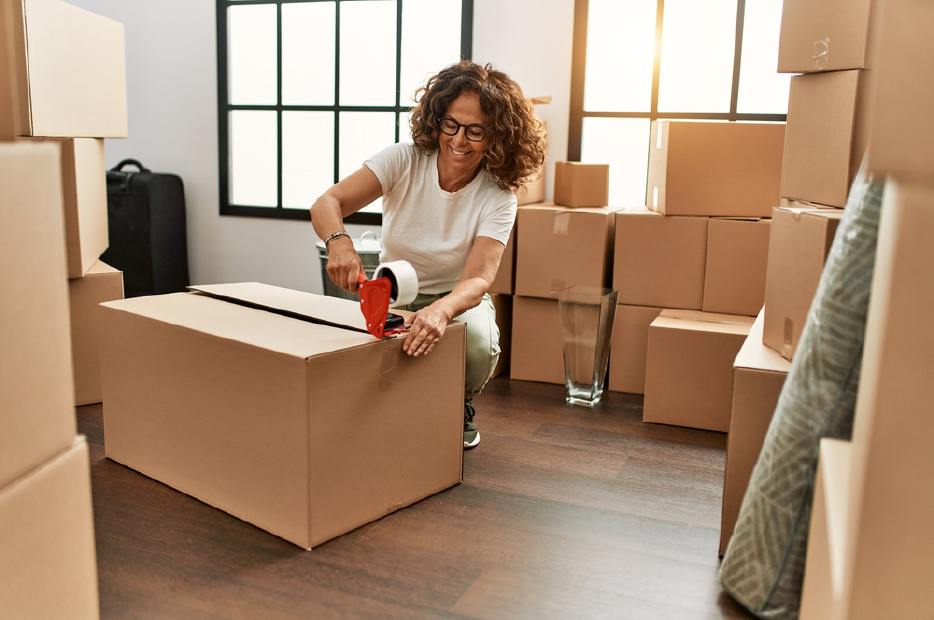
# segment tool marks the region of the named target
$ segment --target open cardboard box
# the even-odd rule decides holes
[[[377,340],[366,332],[358,303],[254,283],[197,286],[199,292],[139,297],[102,304],[101,363],[106,456],[296,544],[306,550],[462,481],[465,324],[453,322],[429,356],[410,357],[401,350],[402,338]]]

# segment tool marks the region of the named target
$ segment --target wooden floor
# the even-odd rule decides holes
[[[566,405],[563,386],[509,380],[500,376],[475,401],[482,444],[465,454],[464,483],[310,550],[306,551],[105,458],[101,405],[78,407],[78,431],[89,437],[102,618],[190,619],[269,618],[612,618],[665,620],[752,617],[719,588],[717,556],[726,435],[641,422],[641,397],[610,392],[594,410]],[[406,432],[387,423],[387,432]]]

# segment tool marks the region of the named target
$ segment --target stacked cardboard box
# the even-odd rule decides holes
[[[886,178],[852,442],[822,442],[800,617],[860,620],[868,618],[914,618],[934,610],[934,591],[929,587],[934,573],[934,544],[930,536],[930,516],[934,511],[934,458],[927,444],[934,429],[930,412],[934,397],[929,375],[934,354],[934,331],[926,318],[934,311],[934,296],[930,282],[930,266],[934,257],[934,125],[931,118],[934,96],[929,76],[934,67],[934,54],[928,40],[934,24],[934,6],[922,0],[871,1],[870,41],[877,42],[874,52],[868,52],[868,71],[876,85],[871,102],[871,135],[868,171],[877,178]]]
[[[623,210],[616,214],[613,286],[620,293],[611,351],[609,383],[610,390],[645,394],[644,420],[722,431],[728,430],[733,359],[763,301],[772,207],[778,203],[784,128],[781,124],[757,124],[657,121],[653,123],[648,180],[648,206]],[[672,401],[674,393],[709,404],[704,410]],[[688,364],[676,372],[673,365]]]
[[[75,403],[99,402],[100,382],[93,369],[96,364],[95,300],[122,297],[122,278],[96,261],[107,245],[105,174],[102,137],[126,137],[126,94],[123,25],[55,0],[17,0],[0,4],[0,205],[0,250],[3,254],[0,294],[4,301],[0,323],[3,404],[0,411],[0,606],[5,616],[37,618],[98,618],[99,612],[88,447],[83,437],[76,435]],[[102,296],[86,279],[90,273],[96,279],[109,278],[116,286]]]

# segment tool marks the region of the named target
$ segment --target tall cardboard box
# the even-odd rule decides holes
[[[661,312],[663,308],[623,305],[618,303],[611,341],[607,388],[612,391],[637,394],[645,394],[645,377],[649,327]]]
[[[860,110],[859,105],[867,80],[864,70],[850,70],[792,76],[790,89],[781,177],[780,197],[844,208],[850,186],[858,170],[868,145],[867,130],[859,118]]]
[[[652,121],[648,171],[648,207],[667,215],[768,217],[772,207],[777,205],[782,171],[782,158],[785,124],[685,121]]]
[[[647,355],[643,421],[725,432],[729,431],[734,360],[749,332],[754,318],[692,311],[666,309],[650,324]]]
[[[825,262],[843,214],[841,210],[783,208],[774,209],[772,220],[765,292],[763,342],[788,360],[792,359],[803,329],[813,299],[818,287]]]
[[[868,55],[871,8],[880,0],[822,0],[818,2],[806,0],[784,0],[779,40],[778,73],[805,73],[868,68],[869,60]]]
[[[85,138],[45,139],[28,141],[52,142],[61,148],[61,180],[63,189],[65,230],[68,278],[78,278],[87,273],[109,246],[105,149],[103,139]]]
[[[602,207],[609,205],[609,164],[589,164],[577,162],[556,162],[555,169],[554,202],[559,205],[572,208],[585,207]]]
[[[523,206],[517,213],[517,236],[515,294],[519,296],[556,299],[561,290],[574,285],[605,287],[610,285],[615,221],[615,207],[570,209],[550,203]]]
[[[642,207],[619,211],[616,215],[612,288],[619,290],[619,304],[678,309],[701,310],[703,303],[708,230],[708,217],[669,217]]]
[[[760,311],[733,363],[733,383],[731,412],[724,479],[719,554],[723,555],[734,530],[735,524],[750,477],[759,455],[791,364],[761,342],[765,315]]]
[[[124,298],[122,272],[98,260],[83,277],[69,280],[69,297],[70,307],[72,356],[74,373],[75,405],[79,406],[102,402],[100,371],[100,333],[99,304]]]
[[[920,77],[934,75],[934,46],[930,45],[930,34],[934,28],[934,4],[923,0],[886,0],[881,21],[881,32],[874,95],[869,171],[877,175],[892,175],[899,180],[934,185],[934,116],[930,113],[934,106],[934,81]]]
[[[60,165],[58,149],[50,144],[6,143],[0,145],[0,276],[0,428],[0,488],[70,447],[76,432],[67,280],[66,276],[61,186],[58,173]]]
[[[88,448],[83,436],[73,437],[68,447],[23,476],[0,488],[0,588],[0,609],[4,618],[90,620],[99,618],[96,550],[91,495]]]
[[[563,353],[561,324],[558,300],[515,296],[513,300],[512,338],[510,360],[510,379],[523,380],[565,385],[565,374]]]
[[[11,6],[19,117],[18,128],[23,136],[127,138],[127,109],[124,28],[120,23],[57,0],[7,0]],[[7,88],[1,81],[0,88]]]
[[[465,324],[453,322],[429,356],[412,357],[402,352],[402,338],[378,340],[365,332],[363,317],[356,302],[251,283],[198,287],[209,294],[183,293],[139,297],[102,304],[101,362],[106,456],[307,549],[461,482],[462,454]],[[386,419],[407,432],[386,433]]]
[[[708,233],[704,283],[703,311],[708,312],[755,316],[763,306],[764,299],[771,219],[750,219],[710,218],[708,225]]]

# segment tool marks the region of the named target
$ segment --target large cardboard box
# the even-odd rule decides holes
[[[516,235],[516,226],[514,225],[511,231],[509,239],[505,247],[495,279],[491,284],[488,292],[492,294],[512,295],[514,291],[516,245],[515,241]]]
[[[512,329],[513,299],[511,295],[491,294],[492,299],[496,310],[496,321],[500,334],[499,344],[500,348],[500,356],[496,366],[491,376],[491,379],[507,372],[510,365],[510,359],[512,335]]]
[[[615,207],[570,209],[550,203],[523,206],[517,213],[517,239],[515,295],[556,299],[561,290],[574,285],[608,287],[611,280],[615,218]]]
[[[619,291],[619,304],[650,306],[664,308],[701,310],[703,302],[708,230],[708,217],[670,217],[642,207],[627,209],[616,214],[613,273],[612,287]]]
[[[607,206],[609,202],[609,164],[589,164],[577,162],[556,162],[555,169],[554,202],[559,205],[572,208],[585,207],[600,207]]]
[[[75,406],[101,402],[100,355],[100,329],[99,304],[124,298],[123,281],[122,272],[98,260],[84,277],[69,280],[69,290],[72,356],[74,374]]]
[[[68,278],[78,278],[84,275],[107,249],[109,244],[105,149],[103,139],[83,138],[70,138],[58,140],[39,139],[34,141],[49,141],[61,147],[61,180],[63,189],[65,232],[68,274]]]
[[[781,178],[781,197],[844,208],[850,186],[858,170],[868,145],[868,135],[860,104],[865,95],[859,91],[868,83],[864,70],[851,70],[792,76],[791,80]]]
[[[934,433],[934,418],[931,414],[934,392],[931,376],[931,361],[934,357],[934,289],[931,285],[931,266],[934,262],[934,189],[930,186],[888,181],[884,193],[852,438],[853,487],[847,512],[848,551],[853,554],[849,579],[849,619],[856,620],[875,618],[915,618],[934,610],[934,588],[930,587],[934,569],[934,539],[931,535],[931,516],[934,512],[934,454],[929,443]]]
[[[624,305],[618,304],[611,339],[607,388],[612,391],[639,394],[645,394],[645,375],[649,325],[661,314],[662,308]]]
[[[558,300],[515,296],[513,300],[513,318],[510,363],[510,379],[559,384],[565,384],[565,376],[559,304]]]
[[[99,618],[96,551],[92,507],[88,448],[84,438],[75,436],[65,449],[22,477],[5,486],[0,486],[0,571],[0,608],[3,618],[80,620]]]
[[[881,176],[890,175],[902,181],[921,182],[934,186],[934,115],[930,114],[934,106],[934,81],[921,76],[934,76],[934,47],[930,43],[930,36],[934,28],[934,4],[926,0],[886,0],[882,19],[880,40],[874,97],[870,157],[870,171]]]
[[[707,252],[704,282],[703,311],[708,312],[755,316],[763,306],[764,299],[771,219],[740,219],[710,218],[708,225]]]
[[[0,438],[0,488],[70,446],[76,431],[69,320],[68,290],[66,278],[61,186],[58,173],[60,166],[58,149],[49,144],[0,143],[0,301]]]
[[[754,319],[750,317],[666,309],[650,324],[648,341],[643,421],[725,432],[729,431],[734,360],[748,334]]]
[[[30,136],[120,138],[127,137],[127,94],[123,24],[56,0],[7,0],[12,5],[19,120],[18,127],[21,134]]]
[[[719,553],[722,557],[732,535],[746,489],[763,444],[766,433],[776,408],[781,391],[790,368],[790,362],[762,343],[764,314],[760,312],[734,361],[732,403],[727,449],[722,506]]]
[[[453,322],[431,354],[414,358],[402,352],[402,338],[377,340],[364,331],[364,319],[356,302],[257,284],[245,283],[199,287],[212,295],[187,293],[139,297],[102,304],[101,364],[106,456],[307,549],[461,482],[465,324]],[[386,420],[406,432],[386,432]]]
[[[687,121],[652,121],[648,171],[648,207],[667,215],[768,217],[772,207],[777,205],[782,171],[782,157],[785,126],[779,123],[750,123]]]
[[[763,342],[788,360],[792,359],[806,321],[810,306],[818,287],[825,262],[843,214],[842,210],[820,209],[801,209],[784,207],[773,210],[765,292]]]
[[[804,73],[867,68],[871,9],[873,4],[879,4],[879,0],[784,0],[779,40],[778,73]]]

